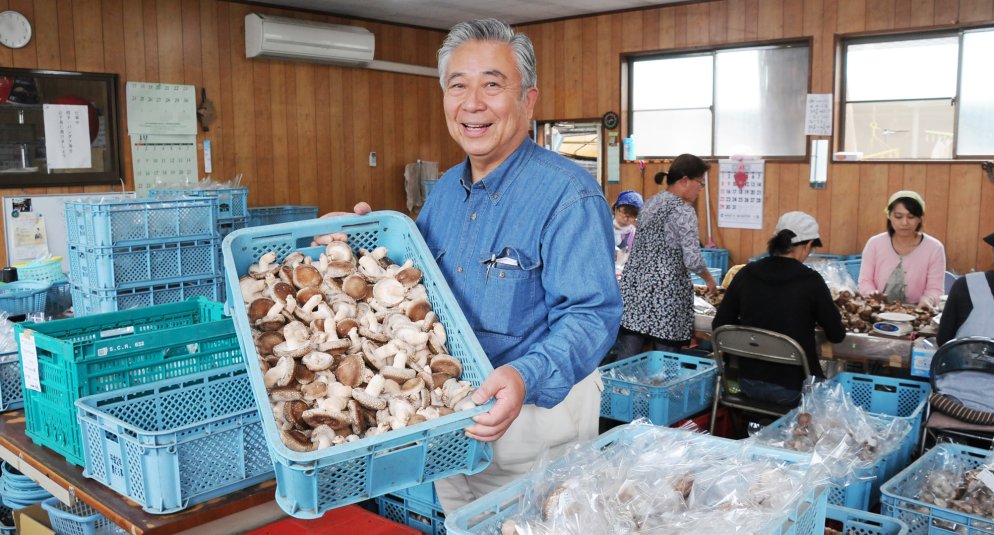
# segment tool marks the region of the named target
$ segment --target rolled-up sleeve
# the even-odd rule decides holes
[[[669,245],[681,248],[683,255],[684,264],[688,271],[698,273],[704,270],[707,266],[702,254],[699,239],[698,223],[696,213],[689,205],[683,205],[678,208],[669,219],[666,224]]]
[[[622,310],[621,296],[615,276],[613,258],[613,234],[608,206],[601,195],[589,194],[563,206],[543,230],[541,255],[544,266],[541,283],[549,313],[548,317],[549,335],[531,346],[526,354],[509,364],[521,374],[526,386],[526,401],[549,409],[563,400],[573,386],[593,371],[613,344],[619,327]]]

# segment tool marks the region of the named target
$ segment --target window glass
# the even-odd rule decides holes
[[[962,155],[994,155],[994,89],[994,69],[991,62],[994,51],[994,30],[966,32],[963,41],[963,53],[958,126],[959,130],[958,153]]]
[[[956,36],[949,37],[855,44],[848,46],[846,61],[846,101],[870,101],[939,98],[952,98],[956,91],[956,73],[958,61],[958,40]]]
[[[698,109],[694,110],[677,110],[634,112],[633,121],[638,127],[634,134],[635,151],[640,158],[649,155],[666,155],[673,156],[685,153],[700,155],[711,154],[711,112],[707,109]]]

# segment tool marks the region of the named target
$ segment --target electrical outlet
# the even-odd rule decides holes
[[[369,166],[372,167],[376,167],[377,165],[377,153],[375,152],[370,152],[369,155]]]

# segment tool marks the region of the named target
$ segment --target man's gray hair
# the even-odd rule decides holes
[[[440,83],[444,92],[446,85],[445,79],[448,60],[455,49],[468,41],[494,41],[506,43],[512,46],[521,81],[521,93],[523,99],[527,90],[537,86],[536,58],[532,42],[526,35],[514,32],[510,25],[497,19],[489,18],[462,22],[452,27],[437,54]]]

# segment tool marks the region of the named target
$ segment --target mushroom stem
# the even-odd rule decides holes
[[[382,393],[384,386],[385,379],[381,374],[376,374],[369,382],[366,387],[365,390],[366,393],[373,397],[377,397]]]
[[[408,358],[406,353],[402,351],[398,351],[394,357],[393,366],[397,368],[405,368],[407,363]]]

